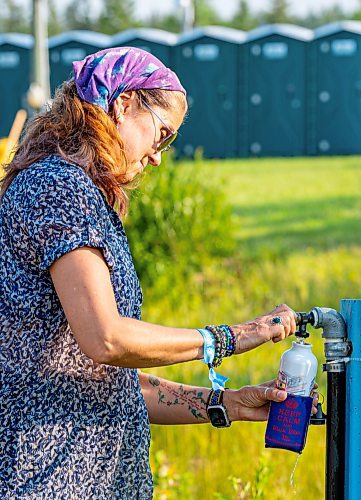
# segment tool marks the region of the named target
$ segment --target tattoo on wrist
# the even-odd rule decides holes
[[[189,390],[185,390],[182,384],[179,384],[176,388],[169,384],[165,381],[150,374],[149,379],[149,383],[154,387],[158,387],[158,405],[175,406],[187,406],[189,411],[196,419],[207,420],[206,411],[206,401],[203,396],[204,396],[203,391],[198,391],[195,389]]]

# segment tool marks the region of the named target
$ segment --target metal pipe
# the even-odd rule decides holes
[[[361,300],[341,300],[341,313],[346,322],[348,339],[352,342],[353,352],[346,365],[346,423],[345,446],[345,500],[352,500],[360,498],[361,484],[361,399],[360,395],[361,377]]]
[[[326,442],[326,474],[325,494],[326,500],[344,500],[345,468],[345,427],[346,397],[346,365],[345,361],[351,352],[351,343],[346,339],[347,333],[345,319],[335,309],[315,307],[310,313],[311,322],[315,328],[323,328],[322,336],[325,340],[324,349],[326,361],[323,366],[323,370],[327,372],[327,419]]]
[[[326,439],[326,473],[325,496],[326,500],[344,500],[344,476],[345,454],[344,446],[345,426],[345,402],[346,376],[345,372],[337,372],[327,371],[327,406]]]

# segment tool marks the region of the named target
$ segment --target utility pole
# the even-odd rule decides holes
[[[48,49],[47,10],[47,0],[33,0],[32,16],[34,41],[32,67],[32,82],[28,91],[27,96],[28,104],[33,110],[38,111],[50,100],[49,62]]]
[[[193,29],[195,17],[195,13],[194,9],[193,0],[179,0],[179,4],[182,8],[183,10],[182,31],[183,32],[189,31]]]

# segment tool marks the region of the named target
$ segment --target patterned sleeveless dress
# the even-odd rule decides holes
[[[149,423],[147,409],[141,393],[137,370],[114,367],[95,363],[81,352],[69,326],[51,280],[49,268],[56,259],[76,248],[87,246],[100,249],[108,266],[120,315],[140,319],[142,294],[122,224],[116,213],[108,204],[103,194],[80,167],[66,162],[57,155],[51,155],[18,174],[9,187],[0,205],[0,498],[29,499],[123,499],[152,498],[152,479],[149,464]]]

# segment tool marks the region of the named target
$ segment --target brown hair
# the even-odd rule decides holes
[[[20,171],[51,154],[58,154],[67,161],[79,165],[105,194],[108,201],[112,206],[116,205],[118,213],[122,217],[127,213],[128,199],[127,190],[133,187],[131,182],[127,181],[127,162],[124,151],[124,146],[115,124],[113,110],[108,114],[100,107],[81,100],[78,96],[74,80],[65,82],[57,91],[50,107],[45,111],[36,115],[27,125],[25,132],[10,163],[4,166],[5,174],[1,182],[0,201],[13,180]],[[186,101],[182,93],[158,89],[136,91],[138,104],[142,107],[142,100],[151,105],[156,105],[168,109],[175,105],[182,107],[186,112]]]

